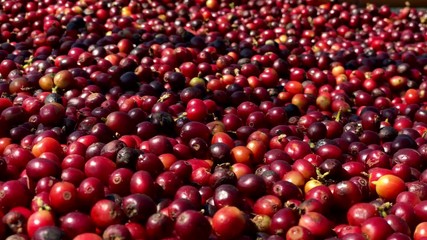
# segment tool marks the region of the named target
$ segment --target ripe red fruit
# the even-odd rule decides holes
[[[55,226],[55,218],[54,214],[50,211],[46,210],[39,210],[41,211],[37,211],[30,215],[27,222],[27,229],[26,229],[29,236],[32,237],[37,230],[42,227],[49,226]]]
[[[331,231],[332,225],[329,219],[328,219],[323,215],[319,213],[315,212],[308,212],[300,217],[300,219],[298,225],[303,227],[309,230],[313,235],[314,236],[318,238],[325,238],[331,234]]]
[[[415,205],[413,210],[419,221],[425,222],[427,219],[427,201],[425,200],[420,202]]]
[[[271,217],[281,208],[282,204],[282,203],[279,197],[272,195],[266,195],[257,199],[253,206],[253,212],[258,215],[266,215]]]
[[[175,232],[178,237],[182,239],[208,239],[212,231],[212,227],[208,220],[201,212],[193,210],[186,210],[179,215],[176,220],[174,227]]]
[[[232,206],[225,206],[217,211],[212,218],[212,228],[214,233],[218,236],[225,239],[231,239],[239,237],[242,233],[245,227],[246,219],[242,211],[236,207]]]
[[[147,238],[147,234],[145,228],[141,224],[132,222],[129,222],[125,224],[125,225],[131,234],[132,235],[132,239],[143,239]]]
[[[373,218],[369,218],[362,223],[361,228],[362,232],[370,239],[375,240],[387,239],[386,238],[393,233],[393,229],[391,227],[384,218],[378,217],[371,217]]]
[[[292,227],[298,224],[298,218],[297,213],[293,210],[289,208],[282,208],[274,214],[271,218],[271,222],[269,228],[270,233],[274,235],[274,234],[279,235],[285,235],[288,230]]]
[[[272,68],[266,68],[259,76],[259,80],[260,80],[262,85],[267,88],[274,87],[278,84],[279,78],[278,73]]]
[[[121,223],[124,219],[124,214],[119,204],[113,201],[106,199],[102,199],[95,203],[90,212],[90,215],[96,226],[101,229],[104,229],[111,225]]]
[[[329,186],[333,195],[334,201],[337,205],[337,207],[344,209],[348,209],[356,203],[360,202],[362,199],[362,194],[356,184],[350,181],[342,181],[338,183],[333,185]]]
[[[50,152],[54,153],[58,156],[62,156],[63,155],[63,151],[61,146],[59,142],[55,139],[50,137],[45,137],[47,138],[44,138],[40,141],[33,145],[32,150],[32,154],[37,157],[41,155],[42,153],[46,152]]]
[[[74,212],[70,212],[60,218],[60,226],[61,230],[65,233],[67,237],[71,239],[80,234],[92,232],[95,233],[96,229],[96,227],[93,221],[89,215],[81,212],[75,211]]]
[[[355,205],[351,206],[347,212],[347,220],[349,224],[355,226],[359,226],[366,220],[373,217],[378,216],[379,216],[379,213],[377,209],[373,204],[367,203],[356,203]]]
[[[77,190],[79,206],[82,209],[86,210],[90,210],[95,203],[103,198],[105,194],[102,182],[98,178],[92,177],[88,177],[81,182]]]
[[[420,222],[416,227],[413,234],[413,239],[416,240],[421,240],[427,237],[427,222]]]
[[[119,111],[117,111],[110,113],[107,117],[105,123],[110,129],[117,133],[121,135],[124,135],[132,133],[134,126],[133,122],[131,118],[127,113]]]
[[[102,240],[102,237],[97,234],[93,233],[84,233],[80,234],[73,238],[73,240]]]
[[[11,180],[4,183],[0,186],[0,205],[3,209],[7,210],[17,206],[28,206],[31,200],[31,197],[29,189],[20,181],[18,180]]]
[[[124,239],[131,239],[131,234],[127,228],[122,224],[114,224],[116,225],[111,225],[105,229],[103,233],[102,232],[103,239],[109,239],[113,238]]]
[[[76,187],[72,184],[68,182],[56,182],[52,187],[49,194],[50,204],[54,211],[60,213],[67,213],[76,209],[78,204],[78,199]]]
[[[306,193],[305,198],[306,199],[308,199],[313,198],[317,200],[322,204],[325,209],[328,209],[333,206],[333,195],[331,191],[327,186],[323,185],[319,185],[311,189]]]
[[[284,149],[285,153],[286,153],[294,160],[300,159],[309,154],[312,153],[310,147],[308,143],[298,140],[291,140],[285,147]]]
[[[105,157],[99,156],[95,156],[91,158],[85,163],[84,171],[87,177],[93,177],[97,178],[102,181],[105,185],[107,185],[109,180],[110,175],[116,170],[116,164],[111,160]]]
[[[163,238],[171,236],[174,229],[174,223],[172,219],[168,216],[162,213],[156,213],[152,215],[151,215],[148,219],[145,226],[147,235],[151,238]]]
[[[192,99],[187,103],[187,107],[186,110],[188,119],[189,119],[193,121],[199,121],[201,122],[207,117],[208,113],[208,109],[203,100],[197,99]]]

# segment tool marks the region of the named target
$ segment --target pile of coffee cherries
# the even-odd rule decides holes
[[[398,9],[373,4],[357,5],[344,2],[318,2],[314,0],[99,0],[2,0],[0,6],[0,239],[13,240],[119,240],[235,240],[290,240],[301,239],[386,240],[427,239],[427,11],[408,6]]]

